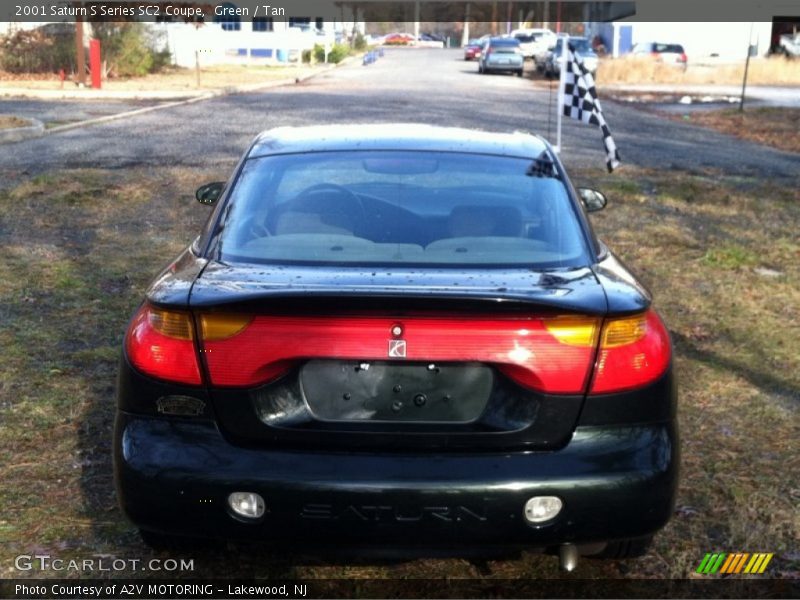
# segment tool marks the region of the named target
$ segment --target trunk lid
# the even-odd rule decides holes
[[[210,392],[221,429],[233,440],[248,444],[371,450],[557,448],[568,442],[579,414],[594,357],[594,348],[554,347],[543,321],[590,315],[599,323],[607,307],[605,292],[590,268],[541,273],[527,269],[434,269],[251,265],[227,265],[212,261],[194,283],[190,304],[200,324],[206,314],[238,312],[255,315],[236,350],[225,349],[226,342],[203,342],[202,354],[213,384]],[[537,388],[538,376],[560,368],[559,363],[570,359],[588,366],[571,389],[554,392]],[[403,342],[403,354],[394,354],[394,342]],[[523,358],[506,359],[518,350]],[[391,334],[397,323],[403,333]],[[536,346],[547,338],[549,347]]]
[[[473,309],[485,304],[493,311],[537,307],[580,314],[603,315],[606,311],[605,291],[589,267],[555,271],[537,271],[529,269],[450,268],[446,269],[421,268],[260,265],[251,264],[237,265],[210,262],[193,284],[190,303],[193,308],[199,309],[237,304],[262,306],[267,311],[272,303],[280,304],[281,299],[317,299],[324,304],[325,299],[334,297],[363,300],[365,305],[373,298],[378,306],[391,307],[386,301],[393,298],[401,304],[407,301],[430,300],[431,305],[453,307],[453,300],[460,299]]]

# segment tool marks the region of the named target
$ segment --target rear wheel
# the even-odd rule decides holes
[[[522,77],[523,75],[523,69],[519,69],[521,70],[516,71],[516,75],[519,77]]]
[[[653,536],[647,536],[639,538],[632,538],[611,542],[599,553],[590,555],[589,558],[608,559],[622,559],[639,557],[646,554],[653,540]]]

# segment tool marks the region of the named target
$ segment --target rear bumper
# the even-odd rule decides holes
[[[248,448],[231,445],[212,422],[171,420],[118,412],[115,436],[115,469],[119,500],[126,514],[140,528],[171,534],[199,534],[236,539],[279,540],[284,538],[335,543],[425,544],[470,543],[541,547],[565,543],[588,543],[648,535],[665,525],[672,512],[677,482],[678,446],[674,421],[646,425],[578,427],[569,445],[556,452],[436,453],[359,453]],[[255,491],[264,497],[268,513],[257,523],[243,523],[230,515],[225,501],[232,491]],[[552,522],[538,527],[525,523],[522,505],[533,495],[557,495],[565,506]]]
[[[484,62],[484,69],[492,71],[518,71],[524,68],[524,60],[515,60],[511,62],[507,63],[503,63],[489,60]]]

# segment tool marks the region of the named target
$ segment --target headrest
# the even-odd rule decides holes
[[[448,220],[448,229],[451,237],[480,237],[495,236],[518,237],[522,236],[522,219],[521,212],[516,207],[508,206],[460,206],[453,209]]]

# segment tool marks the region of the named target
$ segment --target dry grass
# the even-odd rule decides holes
[[[736,109],[728,109],[716,111],[693,111],[683,115],[683,119],[696,124],[714,129],[740,138],[792,152],[800,152],[800,108],[745,108],[745,112],[740,112]]]
[[[599,233],[651,287],[675,341],[683,448],[683,470],[676,514],[646,557],[628,562],[582,561],[577,574],[580,578],[646,577],[688,577],[707,550],[776,552],[771,574],[800,578],[800,465],[798,458],[800,383],[800,195],[795,186],[781,187],[766,180],[725,178],[714,173],[653,172],[624,169],[610,177],[593,171],[577,174],[576,182],[606,190],[611,205],[592,219]],[[144,171],[64,171],[18,180],[0,192],[0,346],[3,358],[0,387],[0,577],[58,575],[16,572],[12,565],[16,554],[44,553],[64,559],[102,555],[145,559],[159,555],[147,549],[116,507],[111,476],[110,443],[116,361],[125,324],[151,277],[195,235],[209,210],[193,201],[191,191],[198,181],[216,179],[226,174],[164,168]],[[414,560],[391,565],[372,560],[330,562],[289,556],[260,547],[231,546],[222,552],[197,548],[187,553],[197,567],[188,577],[499,578],[559,577],[554,557],[525,554],[516,559],[478,563],[461,560]]]
[[[639,84],[656,83],[693,85],[702,84],[715,84],[742,85],[745,63],[708,66],[690,64],[686,71],[645,58],[624,57],[616,59],[604,59],[600,61],[597,74],[597,83],[602,85],[621,84]],[[748,85],[800,85],[800,61],[777,57],[751,59],[748,72]]]
[[[320,65],[294,65],[282,67],[226,65],[201,68],[200,86],[197,85],[197,75],[194,69],[188,69],[173,67],[163,72],[142,77],[116,78],[103,81],[102,89],[110,91],[174,91],[222,89],[235,86],[250,85],[285,79],[291,80],[308,75],[320,69]],[[61,83],[56,75],[44,76],[11,76],[0,72],[0,88],[20,88],[34,90],[61,90]],[[64,88],[74,88],[74,84],[68,81],[64,83]]]
[[[26,120],[10,115],[0,115],[0,130],[13,128],[22,127],[28,124]]]

